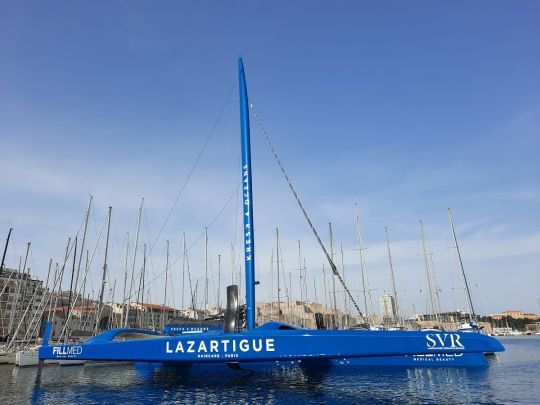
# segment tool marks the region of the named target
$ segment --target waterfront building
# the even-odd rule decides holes
[[[86,300],[83,305],[72,307],[72,312],[69,316],[69,307],[65,306],[50,307],[45,310],[42,316],[41,332],[42,334],[48,319],[53,323],[53,327],[51,337],[54,340],[60,338],[63,330],[66,337],[71,338],[83,338],[93,335],[96,329],[96,323],[98,316],[98,301]],[[98,330],[100,331],[119,326],[119,316],[115,313],[110,305],[104,304],[99,313]]]
[[[522,311],[518,310],[508,310],[498,314],[492,314],[491,317],[496,320],[499,320],[504,318],[505,317],[510,317],[514,319],[531,319],[535,320],[540,319],[540,315],[533,313],[526,313]]]
[[[14,333],[17,333],[17,339],[26,337],[29,338],[35,338],[39,332],[39,326],[32,322],[37,311],[40,307],[44,294],[43,281],[33,278],[30,274],[30,269],[20,272],[16,270],[3,267],[0,271],[0,306],[0,337],[6,338],[11,338]]]
[[[128,327],[134,327],[146,329],[159,330],[170,320],[177,316],[179,311],[171,307],[160,305],[162,304],[140,303],[131,303],[128,318]]]
[[[380,298],[380,302],[381,312],[383,319],[383,323],[388,323],[397,321],[397,314],[395,298],[389,294],[383,294]]]
[[[315,313],[320,313],[323,318],[325,327],[329,329],[336,327],[341,329],[352,327],[363,322],[361,317],[345,313],[340,309],[329,308],[321,304],[312,302],[303,302],[296,300],[273,302],[256,302],[256,321],[259,325],[266,322],[279,320],[302,327],[316,329]]]
[[[539,334],[540,332],[540,322],[535,322],[537,323],[525,324],[525,332],[528,333],[532,333]]]

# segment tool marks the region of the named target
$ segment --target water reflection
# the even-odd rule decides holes
[[[443,368],[400,368],[353,366],[315,370],[311,368],[287,367],[270,371],[243,371],[231,370],[224,366],[202,372],[195,367],[165,367],[153,364],[104,366],[74,366],[70,367],[48,366],[43,369],[41,380],[36,384],[37,368],[20,369],[10,366],[0,366],[0,398],[2,403],[69,403],[146,403],[150,402],[181,403],[203,402],[208,403],[349,403],[353,402],[386,403],[390,402],[405,403],[476,403],[480,402],[495,403],[516,401],[525,402],[535,402],[540,394],[535,377],[540,374],[540,339],[519,342],[504,342],[508,350],[500,356],[489,358],[490,367],[477,369]]]

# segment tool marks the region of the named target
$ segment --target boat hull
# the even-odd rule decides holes
[[[86,361],[87,360],[80,360],[74,359],[76,360],[59,360],[58,363],[61,366],[77,366],[84,365]]]
[[[238,364],[301,361],[305,363],[325,363],[335,361],[359,365],[388,365],[445,366],[455,364],[486,365],[483,353],[504,351],[503,347],[496,339],[480,334],[432,331],[424,332],[402,331],[315,330],[299,329],[281,331],[279,323],[240,333],[204,333],[187,336],[158,336],[134,341],[113,341],[118,331],[113,330],[100,334],[82,345],[44,346],[40,347],[39,356],[43,359],[54,359],[118,361],[199,364],[219,363],[231,365]]]
[[[15,362],[16,357],[16,353],[12,352],[7,352],[9,353],[0,353],[0,364],[14,364]]]
[[[348,359],[314,360],[305,360],[262,362],[236,363],[237,362],[223,363],[135,363],[135,370],[142,375],[151,375],[157,372],[171,372],[175,374],[239,373],[243,372],[265,372],[300,368],[306,373],[345,368],[352,369],[357,368],[361,370],[367,368],[371,369],[380,367],[385,368],[391,367],[398,368],[403,367],[407,368],[428,367],[473,368],[481,368],[488,367],[488,361],[482,353],[469,353],[458,355],[434,355],[420,356],[416,355],[356,358]]]
[[[15,359],[14,364],[19,367],[30,367],[39,365],[39,353],[36,351],[18,351],[15,355]],[[54,364],[58,363],[58,360],[50,359],[44,361],[44,365]]]
[[[38,354],[37,352],[31,352],[19,351],[17,352],[16,353],[16,357],[15,364],[20,367],[33,366],[37,366],[39,361]]]

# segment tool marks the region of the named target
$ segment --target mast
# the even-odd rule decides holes
[[[362,289],[364,301],[365,314],[369,323],[369,315],[367,301],[367,293],[365,271],[366,271],[365,267],[364,250],[361,232],[360,220],[359,217],[358,206],[356,201],[354,205],[355,207],[355,224],[356,236],[360,258],[361,273],[362,285]]]
[[[289,319],[288,323],[293,323],[293,316],[291,307],[292,289],[292,274],[289,270],[289,287],[287,291],[287,300],[288,306],[287,304],[288,309]]]
[[[335,273],[333,273],[332,276],[333,299],[333,328],[336,329],[338,328],[337,319],[337,305],[336,296],[335,277]],[[333,236],[331,223],[329,223],[329,227],[330,247],[330,255],[332,263],[334,263],[334,251]]]
[[[303,293],[302,276],[302,266],[301,243],[299,239],[298,241],[298,248],[299,270],[299,276],[300,298],[300,302],[302,307],[301,314],[301,326],[304,327],[304,297]]]
[[[168,278],[169,258],[169,242],[167,239],[166,244],[166,259],[165,280],[165,285],[164,298],[161,315],[161,320],[162,328],[165,324],[165,308],[167,301],[167,296]]]
[[[313,277],[314,297],[314,301],[312,302],[317,303],[318,303],[317,291],[316,284],[316,279],[317,278]]]
[[[184,305],[185,301],[185,277],[186,257],[186,243],[185,232],[183,232],[183,246],[182,267],[182,293],[181,297],[182,301],[181,307],[183,311],[185,309]]]
[[[17,311],[19,310],[19,297],[21,293],[22,288],[22,284],[25,279],[24,275],[31,243],[32,242],[28,242],[26,251],[25,256],[24,263],[21,270],[20,263],[21,265],[21,261],[19,261],[19,274],[17,275],[18,281],[17,282],[17,286],[15,290],[15,297],[13,303],[12,310],[10,314],[10,320],[8,330],[8,334],[10,334],[12,330],[14,320],[17,315]],[[24,299],[25,293],[26,288],[25,288],[21,298],[24,303]],[[26,282],[24,286],[26,287]]]
[[[189,262],[189,258],[187,254],[187,250],[185,250],[185,232],[184,235],[184,251],[185,251],[184,255],[186,262],[186,268],[188,276],[188,280],[189,284],[191,301],[191,307],[193,310],[195,319],[199,318],[198,317],[196,312],[195,301],[195,293],[192,284]]]
[[[221,256],[222,255],[218,254],[218,277],[217,296],[217,307],[221,310],[220,290],[221,276]]]
[[[3,270],[4,268],[5,258],[7,251],[10,239],[10,238],[13,228],[10,228],[8,234],[5,245],[1,262],[0,266],[0,270]]]
[[[83,309],[79,320],[79,330],[83,330],[83,317],[84,315],[87,311],[89,303],[88,300],[85,305],[86,285],[87,277],[89,269],[89,253],[88,248],[86,251],[85,270],[83,282],[83,285],[81,298],[82,302],[81,304]],[[82,255],[82,250],[81,253]]]
[[[385,227],[385,231],[387,248],[390,268],[392,286],[395,302],[395,314],[396,321],[398,321],[400,316],[397,293],[395,282],[393,263],[391,253],[388,234],[388,229],[386,225]]]
[[[127,316],[126,309],[126,294],[127,284],[128,270],[129,264],[128,266],[129,248],[129,232],[127,232],[126,235],[126,252],[125,261],[124,280],[123,293],[122,297],[121,310],[121,318],[120,327],[124,327],[124,316],[128,317]],[[87,254],[87,261],[88,259],[88,252]],[[84,291],[83,293],[83,300],[84,298]]]
[[[70,288],[68,302],[67,309],[68,307],[68,317],[71,310],[71,305],[72,297],[73,285],[75,269],[75,266],[77,254],[77,248],[78,238],[76,235],[74,245],[74,253],[73,257],[72,270],[70,284]],[[76,290],[76,285],[75,288]]]
[[[110,307],[112,308],[114,301],[115,292],[117,279],[115,278],[113,282],[113,287],[111,288],[109,288],[109,297]],[[107,329],[111,329],[113,325],[113,313],[111,310],[111,315],[108,319],[107,325],[106,327]]]
[[[137,290],[137,294],[136,307],[135,316],[134,327],[140,327],[139,324],[139,308],[142,308],[142,304],[145,302],[143,301],[144,295],[144,290],[140,290],[143,288],[144,282],[143,282],[145,266],[146,254],[146,244],[144,244],[143,257],[143,265],[139,278],[139,285]]]
[[[305,299],[304,297],[306,303],[309,303],[308,284],[308,280],[306,270],[307,270],[306,259],[307,258],[303,257],[303,270],[304,274],[303,279],[303,283],[305,291],[304,295]]]
[[[429,258],[433,286],[434,288],[434,298],[438,313],[442,314],[442,308],[440,302],[440,296],[439,292],[441,291],[438,284],[436,274],[433,257],[433,254],[430,254],[430,260]],[[441,315],[440,321],[444,323],[444,317]],[[449,319],[448,316],[447,319]]]
[[[424,258],[428,284],[429,293],[429,297],[431,304],[432,310],[434,313],[437,324],[439,324],[439,318],[437,312],[437,310],[433,293],[433,289],[431,276],[429,268],[427,250],[425,240],[422,220],[420,220],[420,226]]]
[[[88,224],[90,211],[93,197],[91,196],[90,195],[88,207],[86,213],[84,227],[83,232],[83,236],[80,249],[80,253],[77,268],[75,280],[74,290],[77,291],[77,287],[79,279],[80,270],[82,261],[83,253],[85,248],[85,244],[87,233]],[[84,299],[84,294],[83,296],[83,301]]]
[[[112,208],[113,207],[109,206],[108,211],[108,222],[106,238],[106,242],[103,268],[101,288],[100,290],[99,303],[96,320],[96,328],[95,326],[96,333],[99,329],[99,326],[101,314],[103,307],[104,291],[106,282],[107,270],[107,263],[109,244],[110,226],[111,220]]]
[[[129,321],[129,314],[130,310],[131,302],[132,291],[134,286],[134,276],[135,268],[137,253],[139,236],[141,220],[144,198],[141,198],[141,203],[139,209],[137,222],[137,226],[135,242],[133,259],[132,264],[132,269],[130,280],[130,287],[126,312],[126,316],[124,322],[125,322],[124,327],[126,327]],[[137,312],[137,307],[136,310]]]
[[[62,266],[60,270],[59,278],[59,282],[57,292],[55,299],[54,307],[53,312],[53,320],[56,313],[56,312],[59,296],[61,295],[62,291],[61,292],[62,285],[65,266],[67,262],[69,255],[71,239],[69,236],[65,252],[64,260]]]
[[[463,265],[459,247],[452,218],[451,214],[451,210],[452,209],[448,208],[448,214],[454,241],[455,242],[455,246],[457,253],[460,266],[462,278],[466,292],[470,314],[471,321],[476,323],[476,316],[467,280]]]
[[[274,278],[273,274],[274,254],[274,250],[273,246],[271,251],[270,270],[270,291],[268,299],[269,299],[270,305],[270,320],[274,319],[273,316],[273,311],[274,307],[273,302],[274,294],[273,296],[274,288]]]
[[[141,301],[141,308],[143,304],[144,306],[144,298],[145,278],[146,269],[147,255],[147,247],[146,242],[143,247],[143,258],[142,277],[142,282]],[[142,327],[146,327],[148,326],[144,326]],[[143,312],[144,314],[144,311],[140,311]]]
[[[327,298],[328,300],[326,287],[327,286],[326,282],[325,265],[323,262],[322,266],[323,280],[323,289],[324,299],[325,315],[326,317],[328,306],[328,305]]]
[[[255,260],[253,210],[252,181],[251,156],[250,135],[249,112],[247,89],[244,68],[242,58],[238,59],[239,79],[240,107],[241,137],[242,163],[243,203],[244,208],[243,223],[245,272],[246,296],[246,312],[247,330],[255,329],[255,286],[257,283],[255,280]]]
[[[208,231],[206,226],[205,228],[205,277],[204,298],[204,316],[208,318],[208,311],[207,307],[208,303]]]
[[[281,306],[280,285],[280,269],[279,242],[279,231],[277,227],[276,229],[276,256],[277,278],[277,287],[278,309],[278,319],[280,322],[281,318]]]
[[[342,322],[343,328],[349,329],[349,316],[348,309],[347,296],[344,291],[343,294],[344,303],[345,315],[345,320],[346,321]],[[345,271],[343,246],[341,242],[340,244],[341,258],[342,276],[344,281],[346,280]]]
[[[21,301],[22,308],[20,309],[24,308],[24,302],[27,295],[29,286],[28,287],[28,282],[31,278],[30,277],[30,267],[27,267],[26,277],[24,277],[25,275],[24,268],[25,270],[28,255],[28,251],[25,259],[25,263],[23,267],[23,274],[22,274],[24,282],[24,287],[21,298],[22,302]]]

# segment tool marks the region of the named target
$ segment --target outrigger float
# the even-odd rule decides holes
[[[227,308],[223,329],[186,328],[191,333],[177,333],[182,331],[157,332],[149,330],[123,328],[106,331],[81,344],[49,345],[52,324],[47,325],[39,356],[41,364],[48,359],[162,363],[192,368],[221,366],[226,369],[237,370],[280,366],[293,364],[308,368],[322,368],[352,365],[387,366],[429,366],[480,367],[489,365],[484,354],[504,351],[504,347],[495,338],[479,333],[446,332],[437,330],[423,331],[324,330],[305,329],[281,322],[269,322],[257,327],[255,320],[255,288],[258,283],[255,278],[255,256],[249,110],[247,91],[243,62],[240,57],[238,64],[240,103],[243,196],[245,280],[246,288],[245,328],[239,326],[237,286],[229,286],[227,290]]]

